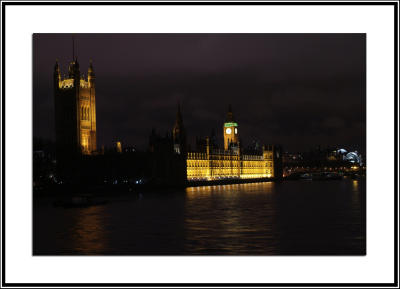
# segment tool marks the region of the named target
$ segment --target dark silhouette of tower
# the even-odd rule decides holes
[[[184,156],[186,156],[187,150],[187,144],[185,127],[184,126],[181,111],[180,104],[178,104],[178,108],[176,118],[176,120],[174,125],[172,134],[173,138],[174,147],[174,151],[176,154],[180,154]]]
[[[73,58],[68,67],[68,73],[67,77],[62,78],[58,61],[56,61],[53,74],[54,92],[55,114],[56,148],[56,154],[58,167],[65,167],[75,159],[81,155],[90,155],[96,152],[97,147],[96,134],[96,110],[95,87],[95,75],[92,62],[90,61],[87,80],[81,75],[79,63],[74,51],[73,52]]]
[[[180,104],[178,104],[178,108],[175,122],[172,133],[173,149],[174,152],[173,165],[175,172],[173,178],[177,184],[182,184],[182,185],[186,182],[187,178],[187,161],[186,163],[187,155],[187,142],[186,133],[181,112]]]

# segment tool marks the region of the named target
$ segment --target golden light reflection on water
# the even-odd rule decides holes
[[[302,254],[306,255],[327,253],[335,255],[350,254],[365,254],[365,214],[366,186],[365,179],[358,180],[346,179],[342,181],[317,182],[299,181],[276,183],[258,183],[195,187],[168,194],[144,194],[142,199],[125,196],[120,199],[114,199],[103,206],[96,206],[85,208],[66,208],[54,207],[47,198],[37,203],[34,212],[34,255],[57,255],[108,255],[112,254],[135,255],[181,255],[259,255]]]
[[[103,252],[107,246],[107,237],[105,233],[104,222],[104,206],[91,206],[91,207],[79,209],[76,214],[76,223],[72,230],[72,239],[74,243],[74,247],[76,251],[82,254],[94,254]]]
[[[185,249],[196,254],[246,254],[249,250],[260,253],[267,254],[273,253],[276,249],[276,245],[274,235],[276,231],[275,226],[276,211],[273,198],[267,197],[274,192],[275,183],[269,182],[267,183],[260,183],[238,184],[215,186],[192,187],[186,189],[185,216],[186,245]]]
[[[357,180],[353,180],[352,183],[352,202],[354,207],[355,205],[355,208],[359,208],[360,206],[360,196],[359,185],[359,181]]]
[[[358,181],[357,180],[353,180],[352,183],[353,191],[357,191],[358,189]]]
[[[206,186],[190,187],[186,188],[186,196],[189,198],[195,198],[199,195],[218,194],[232,194],[240,192],[241,193],[251,194],[263,192],[261,193],[268,193],[272,192],[275,184],[272,182],[261,182],[259,183],[238,184],[220,185]]]

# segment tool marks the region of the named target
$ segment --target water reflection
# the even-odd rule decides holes
[[[255,254],[273,254],[276,250],[276,230],[275,226],[276,211],[275,200],[269,195],[274,194],[274,183],[252,183],[250,184],[240,184],[217,186],[210,186],[187,188],[186,192],[185,213],[185,223],[186,235],[185,250],[197,254],[247,254],[251,252]]]
[[[42,199],[35,203],[34,212],[34,255],[78,255],[83,254],[100,255],[254,255],[365,255],[366,189],[365,180],[345,180],[321,182],[297,181],[278,183],[259,183],[187,188],[185,192],[179,191],[164,193],[145,193],[140,201],[136,196],[110,197],[110,202],[102,206],[94,206],[86,208],[71,208],[67,209],[53,206],[54,199]]]
[[[106,233],[105,226],[105,217],[104,206],[94,206],[86,208],[82,208],[76,211],[76,221],[75,225],[71,229],[71,236],[73,244],[74,249],[80,254],[99,254],[105,251],[107,244],[108,237]]]
[[[357,180],[353,180],[352,183],[353,191],[358,191],[358,181]]]
[[[357,180],[352,180],[352,200],[353,210],[360,210],[360,194],[359,181]]]

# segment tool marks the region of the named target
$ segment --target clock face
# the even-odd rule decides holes
[[[235,128],[235,134],[239,133],[237,132],[237,128]]]
[[[226,130],[226,134],[231,134],[232,131],[231,128],[227,128]]]

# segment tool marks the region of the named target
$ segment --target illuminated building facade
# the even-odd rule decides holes
[[[238,125],[233,116],[231,106],[229,108],[226,120],[223,126],[224,144],[224,150],[214,148],[210,143],[210,139],[206,137],[206,145],[204,150],[196,152],[187,152],[187,181],[210,180],[235,179],[270,178],[280,178],[282,175],[281,147],[270,145],[262,147],[262,151],[251,154],[242,154],[238,134]]]
[[[230,104],[229,107],[226,120],[223,127],[224,143],[224,149],[225,151],[233,148],[238,147],[239,143],[238,129],[238,125],[234,119],[232,109]]]
[[[87,79],[80,73],[79,64],[76,58],[69,65],[67,77],[62,78],[59,65],[57,60],[54,69],[54,89],[55,111],[55,117],[57,152],[58,156],[66,156],[77,153],[89,155],[94,153],[97,147],[96,138],[96,110],[95,87],[95,74],[91,61],[88,70]]]
[[[118,140],[115,144],[116,148],[116,152],[118,153],[122,153],[122,143],[119,141]]]
[[[227,151],[223,150],[214,150],[208,145],[206,152],[189,152],[187,156],[187,181],[205,180],[236,179],[267,178],[273,178],[280,177],[278,168],[277,167],[280,157],[280,148],[276,146],[264,146],[263,149],[262,154],[258,155],[241,154],[240,151],[236,152],[232,150]]]

